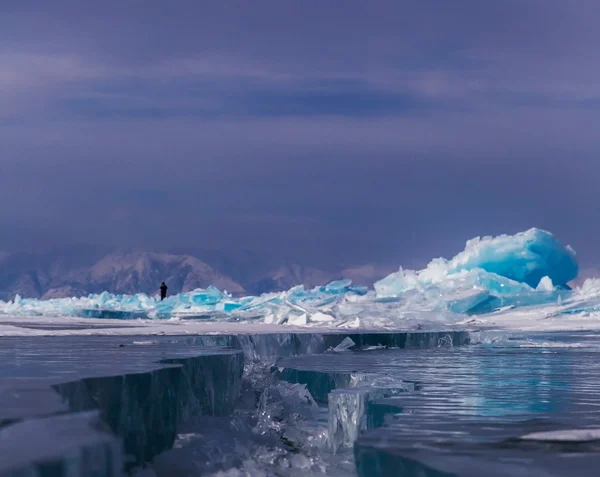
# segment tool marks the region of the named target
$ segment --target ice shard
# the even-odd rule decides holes
[[[337,389],[331,392],[328,397],[329,418],[328,437],[328,443],[331,450],[335,452],[342,448],[351,448],[358,437],[360,431],[382,425],[385,414],[389,414],[391,406],[383,404],[374,405],[379,401],[407,390],[402,388],[361,387],[352,389]],[[397,407],[393,409],[394,413],[400,412]]]

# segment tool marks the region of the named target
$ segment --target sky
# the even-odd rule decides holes
[[[106,0],[98,3],[73,0],[1,0],[0,17],[0,251],[29,250],[79,243],[158,250],[244,249],[275,254],[308,264],[412,263],[457,253],[471,236],[518,232],[534,226],[548,229],[576,249],[583,264],[600,263],[598,206],[600,177],[600,3],[595,0],[505,0],[496,3],[477,0],[338,0],[214,0]]]

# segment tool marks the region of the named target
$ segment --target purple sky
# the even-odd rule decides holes
[[[0,166],[0,251],[80,242],[162,250],[205,248],[265,250],[312,264],[376,262],[411,263],[457,252],[472,235],[516,232],[536,225],[551,231],[578,250],[583,263],[597,264],[600,222],[596,213],[600,180],[600,3],[595,0],[454,0],[376,1],[270,0],[244,1],[160,0],[3,0],[0,4]]]

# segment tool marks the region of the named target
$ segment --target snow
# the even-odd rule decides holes
[[[400,270],[375,283],[374,289],[354,285],[348,278],[307,290],[301,285],[282,292],[237,298],[213,286],[171,296],[161,302],[158,297],[143,294],[116,295],[105,292],[80,298],[63,298],[44,300],[16,297],[14,301],[0,302],[0,317],[58,317],[108,319],[119,319],[120,324],[145,319],[145,327],[154,321],[182,320],[183,328],[190,328],[194,322],[275,325],[283,325],[291,327],[426,329],[464,325],[522,327],[546,319],[544,325],[569,322],[600,316],[600,280],[589,279],[573,291],[566,285],[577,277],[578,269],[575,252],[568,246],[563,246],[551,233],[538,229],[532,229],[512,236],[485,237],[469,240],[464,250],[451,259],[436,258],[423,270]]]

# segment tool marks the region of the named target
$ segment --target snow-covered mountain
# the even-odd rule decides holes
[[[162,280],[167,282],[170,294],[213,285],[237,295],[245,293],[244,287],[229,277],[220,273],[202,261],[192,256],[161,253],[137,252],[112,252],[88,264],[73,264],[69,266],[61,256],[52,261],[45,256],[33,257],[8,257],[0,262],[0,297],[5,299],[18,294],[29,297],[53,298],[67,296],[79,296],[106,290],[116,293],[125,293],[130,294],[139,292],[155,294]]]
[[[111,290],[129,294],[140,292],[149,293],[156,293],[162,280],[167,282],[171,292],[190,291],[196,288],[205,288],[211,285],[234,294],[246,293],[244,287],[230,278],[218,272],[202,261],[194,257],[186,255],[176,255],[164,253],[133,253],[114,252],[104,257],[83,273],[83,282],[89,284],[87,288],[94,287],[94,291]]]
[[[339,274],[340,278],[351,279],[355,285],[365,285],[370,286],[375,282],[388,275],[399,270],[398,266],[366,264],[343,269]]]
[[[307,267],[296,264],[286,264],[269,271],[255,281],[251,286],[253,292],[258,294],[270,291],[277,291],[286,290],[294,286],[302,284],[309,289],[316,286],[325,284],[337,278],[337,274],[310,267]]]
[[[278,260],[272,257],[260,257],[250,253],[240,253],[218,258],[208,255],[205,261],[189,254],[92,250],[82,249],[71,249],[45,254],[18,254],[0,253],[0,299],[7,300],[18,294],[25,297],[55,298],[69,296],[79,296],[105,291],[130,294],[141,292],[154,295],[163,280],[168,284],[170,294],[214,285],[235,295],[252,294],[283,290],[301,284],[311,288],[339,278],[351,278],[358,284],[369,284],[387,274],[388,270],[381,270],[372,266],[364,266],[335,271],[328,271]]]

